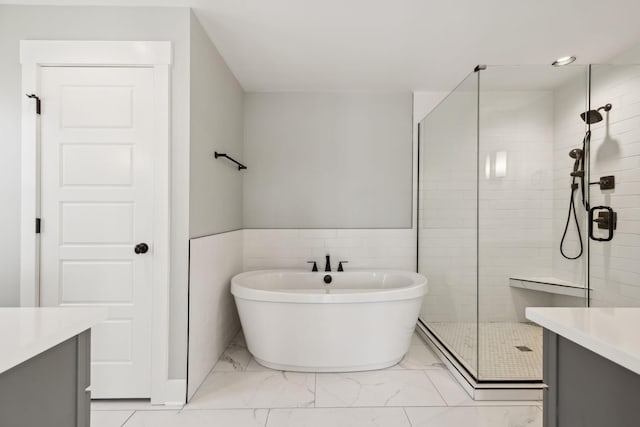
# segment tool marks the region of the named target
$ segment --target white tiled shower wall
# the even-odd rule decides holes
[[[566,222],[571,191],[570,187],[572,180],[570,174],[573,169],[574,159],[570,158],[568,154],[572,149],[581,148],[586,129],[584,122],[580,118],[579,114],[586,109],[586,68],[584,79],[579,79],[563,84],[554,91],[554,102],[552,108],[554,115],[553,174],[553,234],[552,275],[557,278],[578,284],[584,284],[586,280],[586,255],[576,260],[568,260],[562,257],[559,248]],[[570,256],[576,256],[579,252],[579,242],[574,220],[572,215],[564,245],[565,253]],[[587,238],[586,233],[586,214],[584,209],[581,205],[581,198],[577,193],[575,199],[577,216],[586,253]]]
[[[597,181],[601,176],[614,175],[616,180],[616,189],[601,191],[598,186],[591,186],[591,206],[605,205],[610,206],[618,213],[618,227],[611,242],[600,242],[590,241],[590,282],[592,306],[640,306],[640,211],[640,66],[617,66],[592,66],[592,87],[591,108],[597,108],[609,102],[614,106],[608,114],[603,112],[604,120],[592,126],[591,151],[591,181]],[[584,109],[584,85],[575,83],[563,86],[556,94],[555,108],[556,114],[556,133],[554,149],[554,248],[559,245],[566,214],[570,180],[568,175],[573,161],[567,154],[572,148],[580,148],[584,131],[579,131],[581,122],[578,113]],[[584,257],[580,262],[564,260],[558,251],[554,251],[553,272],[556,277],[580,283],[585,281]],[[580,223],[585,244],[588,238],[584,210],[577,210],[582,215]],[[570,230],[570,251],[576,251],[577,245],[573,226]]]
[[[430,297],[425,300],[423,319],[435,321],[474,321],[476,313],[475,297],[479,294],[480,320],[485,321],[522,320],[523,307],[535,305],[583,305],[583,300],[509,288],[508,277],[513,275],[550,276],[580,284],[586,281],[586,256],[576,260],[566,260],[560,255],[559,247],[567,215],[573,160],[567,155],[571,149],[580,148],[586,127],[578,115],[586,108],[586,70],[583,78],[577,74],[551,91],[501,92],[483,91],[481,96],[479,212],[480,230],[480,255],[479,284],[475,282],[475,204],[475,177],[465,175],[465,169],[475,169],[475,146],[459,146],[464,136],[459,134],[464,125],[464,105],[457,105],[447,117],[440,117],[437,123],[446,127],[446,120],[453,120],[456,136],[436,134],[435,141],[449,140],[449,144],[421,153],[427,176],[421,184],[420,225],[421,262],[420,270],[430,277]],[[618,212],[618,228],[611,243],[591,242],[590,278],[592,306],[640,306],[640,203],[640,66],[594,66],[592,76],[592,109],[611,102],[613,108],[604,121],[592,126],[591,182],[605,175],[616,175],[616,190],[602,191],[596,186],[591,186],[591,206],[610,205]],[[483,177],[484,160],[498,151],[507,151],[507,175],[503,178]],[[570,225],[565,247],[569,254],[578,254],[578,241],[575,226]],[[575,197],[584,246],[588,244],[586,214]]]
[[[524,307],[550,304],[548,295],[509,287],[509,276],[547,276],[551,274],[552,230],[552,197],[553,97],[550,91],[483,91],[481,99],[480,154],[480,180],[478,185],[476,173],[477,146],[475,92],[461,92],[449,98],[439,112],[426,123],[421,158],[424,174],[422,178],[419,216],[421,253],[420,268],[430,279],[430,293],[423,304],[422,319],[435,322],[450,321],[475,322],[478,318],[484,322],[524,320]],[[506,152],[507,168],[505,177],[495,177],[496,152]],[[479,271],[476,266],[476,207],[479,212]],[[488,156],[490,160],[489,176],[485,175],[484,165]],[[475,205],[479,189],[479,206]]]
[[[591,181],[597,181],[601,176],[614,175],[616,180],[615,190],[602,191],[596,186],[591,186],[591,206],[605,205],[610,206],[618,213],[618,225],[613,240],[607,243],[591,242],[590,271],[590,284],[592,291],[592,306],[640,306],[640,84],[640,66],[592,66],[592,87],[591,108],[597,108],[609,102],[614,106],[609,113],[602,113],[606,119],[592,127],[591,164]]]
[[[418,226],[420,250],[419,271],[427,276],[429,281],[429,292],[423,303],[420,317],[426,321],[451,321],[472,322],[476,317],[477,298],[476,289],[476,165],[476,126],[475,122],[477,97],[475,85],[467,80],[432,111],[421,124],[420,171]]]
[[[479,146],[480,171],[479,188],[479,265],[478,288],[479,309],[478,318],[480,322],[524,321],[524,307],[549,304],[540,293],[509,287],[509,278],[516,276],[549,276],[551,272],[552,234],[552,197],[553,97],[550,91],[485,91],[481,92]],[[501,177],[497,170],[499,153],[504,153],[506,164],[505,176]],[[490,167],[488,172],[484,167],[488,159]]]

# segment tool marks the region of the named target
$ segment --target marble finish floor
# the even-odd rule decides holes
[[[469,397],[420,338],[414,335],[409,352],[398,365],[384,370],[348,373],[301,373],[277,371],[263,367],[256,362],[246,348],[243,337],[240,333],[232,342],[189,403],[180,407],[153,407],[146,401],[93,401],[92,406],[92,427],[203,427],[207,426],[260,427],[370,427],[542,427],[541,402],[497,401],[476,402]]]

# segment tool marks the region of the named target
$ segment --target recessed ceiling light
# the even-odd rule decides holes
[[[576,56],[567,56],[559,58],[552,63],[552,65],[557,67],[567,65],[572,63],[576,60]]]

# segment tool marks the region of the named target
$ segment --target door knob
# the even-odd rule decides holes
[[[149,246],[145,243],[140,243],[135,246],[134,251],[137,254],[143,254],[149,251]]]

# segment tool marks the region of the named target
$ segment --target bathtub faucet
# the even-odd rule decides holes
[[[330,257],[330,256],[328,253],[326,256],[325,272],[331,272]]]

